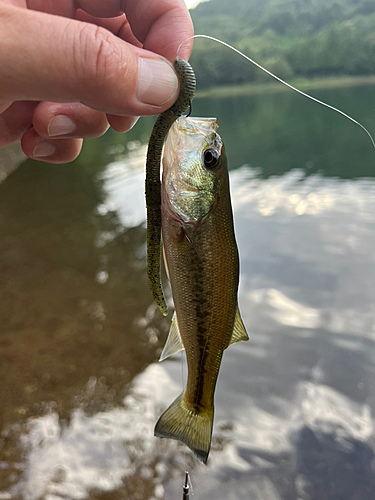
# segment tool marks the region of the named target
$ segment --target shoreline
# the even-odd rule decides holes
[[[207,89],[198,90],[194,99],[207,98],[212,98],[231,97],[243,95],[253,95],[267,93],[276,93],[292,90],[278,81],[273,83],[249,83],[237,85],[212,87]],[[291,80],[287,82],[298,89],[304,91],[318,89],[316,90],[325,89],[375,85],[375,75],[368,75],[364,76],[350,76],[328,77],[309,79],[302,78]]]

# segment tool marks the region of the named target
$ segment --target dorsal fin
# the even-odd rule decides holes
[[[248,333],[247,335],[246,329],[241,318],[238,306],[237,304],[235,320],[232,335],[230,341],[228,345],[229,346],[235,343],[249,340]]]
[[[175,354],[179,352],[184,349],[179,330],[178,326],[176,313],[174,313],[173,317],[167,340],[161,355],[159,361],[162,361],[170,356]]]

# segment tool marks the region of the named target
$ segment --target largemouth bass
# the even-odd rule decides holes
[[[226,155],[221,138],[216,132],[218,126],[216,118],[195,118],[181,117],[171,126],[164,150],[161,201],[162,227],[162,238],[167,270],[172,290],[175,312],[166,345],[161,356],[161,360],[185,348],[188,367],[188,378],[185,390],[160,417],[155,428],[155,436],[179,440],[186,444],[202,462],[206,464],[211,444],[214,412],[214,392],[224,350],[234,342],[249,340],[236,303],[239,278],[239,260],[233,225]]]

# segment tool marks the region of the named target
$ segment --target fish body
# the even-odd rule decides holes
[[[163,161],[163,175],[161,200],[162,222],[162,238],[166,265],[171,285],[175,309],[175,313],[166,346],[162,354],[162,359],[185,348],[188,367],[188,378],[185,390],[160,418],[154,431],[157,436],[180,440],[190,447],[201,462],[206,463],[210,449],[214,410],[214,392],[224,350],[232,343],[249,339],[238,312],[237,295],[239,276],[239,260],[234,231],[226,156],[221,138],[216,132],[218,125],[215,118],[195,118],[181,117],[172,126],[166,142]]]

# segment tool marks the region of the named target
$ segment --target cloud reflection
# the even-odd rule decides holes
[[[375,313],[373,220],[375,212],[374,181],[341,181],[318,176],[304,177],[300,171],[293,171],[279,177],[261,180],[254,169],[244,167],[231,173],[232,195],[241,260],[240,304],[246,325],[252,334],[250,342],[229,348],[225,353],[216,396],[216,412],[212,449],[208,467],[199,466],[182,444],[153,438],[153,429],[160,412],[180,393],[182,382],[180,363],[173,361],[151,365],[135,379],[120,406],[93,414],[86,413],[79,407],[73,410],[69,424],[62,425],[56,412],[29,420],[22,428],[20,441],[25,457],[25,471],[22,479],[11,491],[15,498],[30,500],[87,499],[92,491],[107,492],[121,491],[125,498],[180,498],[183,469],[190,468],[197,498],[278,500],[286,498],[315,499],[314,491],[330,491],[332,478],[316,472],[323,458],[342,465],[334,480],[342,481],[353,460],[362,459],[364,481],[373,482],[372,454],[367,449],[374,438],[373,417],[375,402],[373,394]],[[115,210],[125,228],[139,226],[145,219],[143,178],[145,149],[137,144],[125,159],[111,164],[101,178],[106,199],[96,209],[101,215]],[[136,321],[145,329],[151,344],[158,341],[157,332],[150,327],[156,307],[152,306]],[[95,321],[104,322],[107,312],[101,301],[95,301],[92,313]],[[317,451],[313,462],[306,450],[306,443],[312,443]],[[96,276],[98,283],[105,283],[109,275],[101,269]],[[114,235],[103,233],[98,240],[99,245]]]
[[[205,496],[215,492],[215,499],[240,499],[245,486],[257,498],[269,491],[267,500],[280,498],[277,485],[272,478],[273,473],[279,466],[278,457],[294,455],[295,436],[306,427],[318,436],[326,434],[334,435],[340,450],[350,447],[351,440],[367,441],[373,432],[373,420],[368,405],[355,403],[329,387],[303,382],[297,384],[294,397],[289,401],[278,401],[284,407],[281,415],[260,408],[254,399],[244,398],[236,409],[237,418],[232,427],[227,428],[227,422],[231,420],[230,403],[220,405],[219,415],[215,422],[213,449],[208,467],[199,466],[193,471],[194,461],[186,462],[186,456],[191,454],[177,443],[153,438],[153,427],[160,412],[182,389],[175,381],[181,368],[174,361],[161,364],[153,364],[137,377],[122,407],[90,416],[78,409],[73,412],[69,425],[61,427],[56,413],[30,420],[21,437],[21,443],[27,457],[23,479],[11,492],[25,500],[62,500],[67,498],[77,500],[88,498],[91,491],[109,492],[122,488],[133,477],[138,477],[149,486],[153,499],[164,498],[164,492],[178,494],[184,467],[191,469],[197,495],[204,486]],[[226,475],[238,481],[231,491],[222,481]],[[226,389],[221,386],[219,401]],[[246,367],[243,358],[242,369]]]
[[[249,213],[249,205],[253,205],[256,212],[262,216],[270,216],[282,210],[291,215],[311,215],[315,216],[332,210],[343,213],[352,213],[353,209],[362,217],[367,219],[368,214],[373,214],[375,210],[375,181],[369,179],[364,182],[357,182],[326,178],[319,175],[307,177],[302,170],[295,169],[281,176],[274,176],[265,181],[253,175],[256,170],[246,166],[231,172],[232,203],[235,212],[245,207]]]
[[[309,428],[316,436],[328,434],[334,437],[340,452],[345,449],[351,450],[351,440],[367,441],[373,433],[373,419],[368,405],[355,403],[330,387],[303,382],[297,384],[294,396],[290,401],[278,399],[284,410],[278,415],[260,408],[256,399],[243,398],[236,408],[237,418],[228,429],[227,422],[232,420],[231,401],[223,404],[223,396],[228,389],[223,383],[219,389],[220,411],[215,423],[213,449],[208,467],[198,466],[193,470],[195,460],[186,461],[191,453],[177,443],[153,438],[153,427],[160,412],[182,389],[176,381],[181,367],[173,361],[162,364],[153,364],[137,377],[122,407],[88,416],[81,409],[74,410],[69,426],[61,427],[56,413],[30,420],[21,437],[21,443],[27,457],[24,479],[12,490],[12,494],[27,500],[47,499],[62,500],[68,498],[76,500],[88,498],[91,490],[108,492],[123,488],[132,477],[139,477],[150,489],[150,498],[168,498],[178,494],[184,469],[188,466],[192,473],[197,495],[203,487],[205,497],[213,493],[217,499],[241,499],[246,487],[257,499],[268,492],[267,500],[280,498],[274,472],[281,466],[278,457],[287,457],[292,461],[295,440],[301,429]],[[226,476],[237,479],[232,486],[223,481]],[[246,370],[247,359],[242,358],[241,370]]]
[[[147,145],[143,145],[138,141],[133,141],[131,150],[120,160],[109,164],[104,172],[98,178],[103,182],[104,202],[96,208],[102,216],[111,211],[116,211],[118,218],[125,228],[136,227],[143,223],[146,219],[146,214],[144,193],[145,165],[147,149]]]
[[[162,498],[164,491],[162,486],[167,470],[162,466],[155,468],[155,462],[168,462],[168,455],[174,454],[177,443],[166,444],[154,438],[153,430],[156,419],[166,401],[170,401],[181,389],[160,364],[153,364],[136,379],[129,394],[124,400],[122,407],[90,416],[79,409],[73,411],[69,425],[61,427],[57,413],[52,413],[29,421],[21,437],[21,444],[27,455],[27,459],[24,478],[11,493],[21,496],[24,500],[51,499],[71,499],[78,500],[87,498],[91,490],[110,491],[118,489],[131,477],[139,476],[149,483],[154,498]]]
[[[259,289],[250,293],[250,299],[256,304],[262,305],[263,308],[268,308],[270,316],[283,325],[305,328],[316,328],[319,324],[319,311],[315,309],[304,306],[290,299],[285,295],[279,291],[274,289]]]

